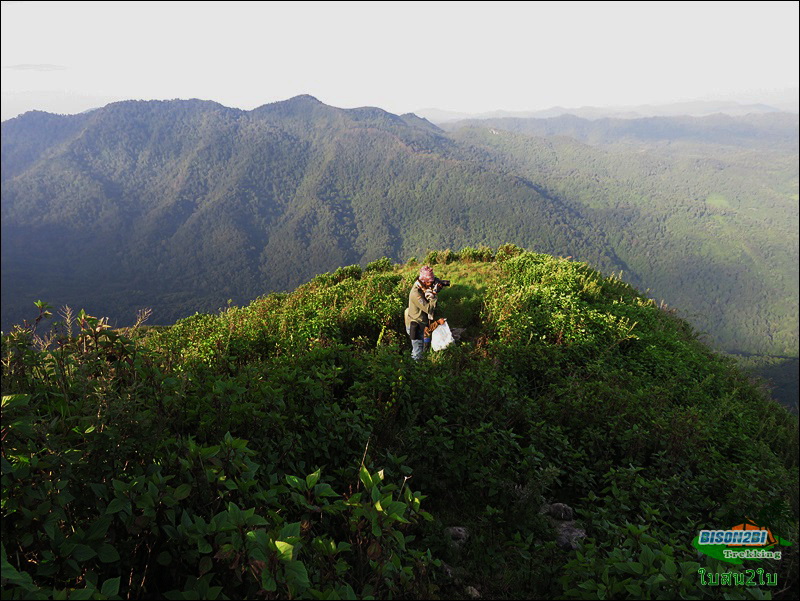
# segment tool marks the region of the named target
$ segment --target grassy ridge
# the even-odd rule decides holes
[[[464,342],[414,364],[401,316],[418,265],[394,266],[386,259],[321,275],[289,294],[271,294],[243,307],[188,318],[169,328],[115,332],[88,315],[60,326],[46,351],[30,330],[18,329],[3,339],[3,597],[330,598],[459,598],[470,585],[489,598],[644,598],[748,598],[769,590],[701,587],[696,571],[763,567],[778,573],[780,587],[797,592],[796,545],[774,564],[727,566],[697,555],[690,542],[701,528],[727,528],[752,517],[793,542],[798,536],[798,445],[796,420],[764,394],[728,360],[712,353],[686,324],[614,276],[604,276],[581,263],[507,247],[434,253],[424,259],[454,283],[442,292],[440,313],[467,330]],[[587,536],[578,552],[562,550],[540,506],[553,501],[570,504]],[[441,534],[449,526],[467,526],[471,537],[457,550]]]

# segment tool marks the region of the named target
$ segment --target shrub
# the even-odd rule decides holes
[[[335,282],[341,282],[347,279],[359,280],[361,277],[363,272],[360,265],[349,265],[351,266],[340,267],[333,272],[332,277]]]
[[[520,255],[524,251],[519,247],[513,244],[506,244],[499,246],[495,255],[495,261],[501,262],[513,257]]]
[[[741,596],[740,589],[699,589],[693,575],[699,563],[690,540],[699,527],[726,528],[751,516],[791,541],[797,539],[797,421],[734,368],[704,347],[683,320],[660,309],[619,278],[602,276],[585,265],[507,246],[498,249],[499,265],[450,267],[462,277],[443,293],[441,306],[475,329],[472,338],[420,362],[411,362],[401,316],[414,271],[351,266],[318,277],[291,293],[263,297],[246,307],[191,317],[146,336],[130,337],[81,312],[77,336],[61,328],[51,337],[29,325],[2,337],[2,598],[244,598],[303,597],[456,598],[464,594],[437,570],[438,556],[449,560],[461,580],[480,588],[484,598],[608,598]],[[575,553],[556,548],[554,530],[539,508],[554,501],[571,504],[588,538]],[[797,583],[795,545],[774,569],[789,592]],[[472,538],[460,552],[442,542],[443,528],[466,525]],[[743,593],[757,598],[769,592],[751,588]]]
[[[389,258],[383,257],[372,262],[368,263],[364,270],[365,273],[375,272],[376,273],[391,271],[393,270],[393,264]]]
[[[447,249],[438,252],[436,258],[436,262],[441,265],[448,264],[458,260],[458,254],[453,252],[449,249]]]

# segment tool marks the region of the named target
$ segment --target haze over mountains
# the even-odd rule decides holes
[[[798,222],[797,115],[765,112],[756,115],[587,120],[570,115],[549,119],[500,119],[466,122],[443,129],[413,114],[398,116],[376,108],[338,109],[306,95],[244,111],[200,100],[119,102],[78,116],[32,112],[2,123],[2,329],[32,316],[34,299],[81,307],[121,325],[132,321],[138,307],[153,307],[155,323],[168,323],[198,310],[212,312],[229,301],[240,304],[272,290],[290,289],[320,272],[385,256],[400,260],[424,256],[427,249],[513,243],[542,252],[585,260],[604,272],[622,271],[627,281],[678,308],[724,350],[797,357]]]
[[[439,125],[451,122],[472,119],[523,118],[542,119],[564,115],[571,115],[587,119],[609,118],[634,119],[649,117],[689,116],[698,117],[720,114],[735,116],[782,112],[796,113],[800,112],[797,98],[790,101],[787,97],[771,103],[745,103],[733,101],[707,101],[697,100],[658,105],[644,105],[609,107],[587,106],[567,108],[558,106],[532,111],[520,111],[498,110],[473,114],[434,108],[418,109],[415,113]]]

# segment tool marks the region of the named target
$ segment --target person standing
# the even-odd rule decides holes
[[[437,296],[434,286],[435,278],[432,268],[424,265],[420,270],[419,274],[410,291],[408,307],[405,312],[405,323],[407,332],[410,337],[412,345],[411,357],[415,360],[419,360],[423,355],[426,349],[426,342],[424,338],[424,330],[434,318]]]

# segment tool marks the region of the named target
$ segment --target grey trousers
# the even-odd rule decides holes
[[[424,340],[417,340],[411,339],[412,348],[411,355],[412,359],[417,360],[421,359],[423,355],[424,349]],[[407,327],[406,329],[409,336],[411,335],[410,327]]]

